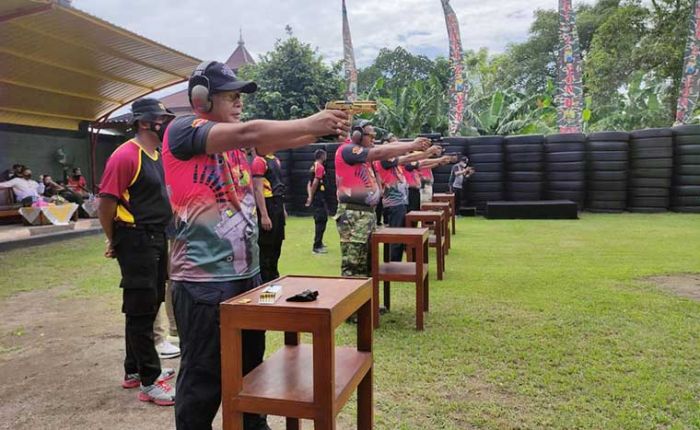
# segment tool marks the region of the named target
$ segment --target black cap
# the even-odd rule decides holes
[[[148,121],[152,121],[161,116],[168,116],[173,117],[175,116],[172,111],[168,110],[163,103],[156,99],[152,98],[144,98],[136,101],[131,105],[132,117],[132,122],[139,120]]]
[[[203,74],[209,81],[210,92],[213,93],[229,91],[239,91],[243,93],[252,93],[256,91],[258,87],[256,83],[251,81],[246,81],[239,79],[233,71],[225,64],[218,62],[212,62],[207,68]]]

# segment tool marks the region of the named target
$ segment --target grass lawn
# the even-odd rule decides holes
[[[700,428],[700,303],[667,294],[639,278],[659,274],[700,272],[700,217],[692,215],[624,215],[584,215],[580,221],[493,221],[465,218],[458,220],[458,232],[449,255],[445,280],[439,283],[431,272],[431,308],[424,333],[414,331],[414,287],[400,284],[393,288],[392,312],[382,318],[382,326],[375,334],[375,409],[377,429],[431,429],[508,428],[673,429]],[[69,285],[65,298],[87,295],[113,300],[119,296],[117,264],[104,261],[102,237],[92,237],[0,254],[0,299],[21,291]],[[330,254],[316,257],[310,253],[313,225],[312,219],[291,218],[281,261],[281,273],[329,275],[339,274],[339,248],[332,220],[327,235]],[[339,332],[338,344],[354,342],[354,326],[344,325]],[[354,420],[354,404],[350,402],[340,418],[347,422]],[[277,348],[282,339],[276,334],[269,337],[269,351]]]

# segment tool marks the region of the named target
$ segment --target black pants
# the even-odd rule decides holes
[[[282,245],[285,238],[285,226],[286,222],[284,212],[284,201],[283,197],[273,197],[265,199],[268,215],[272,223],[272,229],[268,231],[263,230],[259,221],[259,235],[258,242],[260,249],[260,263],[262,282],[266,283],[279,277],[278,264],[281,253]],[[260,215],[258,211],[258,219],[260,222]]]
[[[261,277],[257,275],[252,278],[236,281],[204,283],[193,283],[174,280],[171,285],[174,309],[180,339],[181,357],[180,368],[176,388],[177,395],[175,407],[176,429],[181,430],[211,430],[213,421],[221,402],[221,371],[220,324],[219,304],[224,301],[260,285]],[[262,362],[265,349],[265,332],[244,330],[242,334],[242,367],[245,375]],[[254,429],[263,418],[253,414],[244,414],[244,429]]]
[[[408,208],[408,212],[413,211],[419,211],[421,206],[420,197],[420,189],[418,188],[410,187],[408,195],[409,201]]]
[[[314,199],[312,206],[315,226],[315,231],[313,247],[314,250],[322,248],[324,246],[323,239],[326,229],[328,218],[328,207],[325,199]]]
[[[456,215],[458,215],[459,214],[459,210],[461,207],[462,200],[463,196],[463,189],[461,188],[453,188],[453,192],[455,196],[455,201]]]
[[[396,205],[398,206],[385,207],[383,208],[384,224],[390,227],[405,227],[406,205]],[[390,261],[402,261],[404,245],[398,244],[390,244]]]
[[[380,226],[383,224],[383,205],[381,200],[380,200],[375,209],[376,218],[377,222],[377,225]]]
[[[113,244],[122,275],[121,286],[123,293],[122,311],[126,318],[125,329],[126,356],[124,362],[125,373],[139,373],[143,386],[152,385],[161,373],[160,360],[155,348],[153,326],[160,304],[164,301],[165,282],[167,278],[167,242],[163,230],[155,231],[116,226],[113,239]]]

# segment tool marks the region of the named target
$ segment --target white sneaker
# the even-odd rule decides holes
[[[164,341],[155,347],[158,353],[160,358],[165,359],[170,359],[175,358],[180,356],[180,350],[178,347],[167,341]]]

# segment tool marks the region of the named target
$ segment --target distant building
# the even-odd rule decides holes
[[[252,56],[246,48],[241,31],[237,47],[230,56],[226,62],[226,63],[236,74],[242,66],[249,64],[255,64],[255,61]],[[165,106],[175,113],[177,115],[191,114],[192,112],[188,97],[187,91],[186,89],[162,98],[161,99]]]

